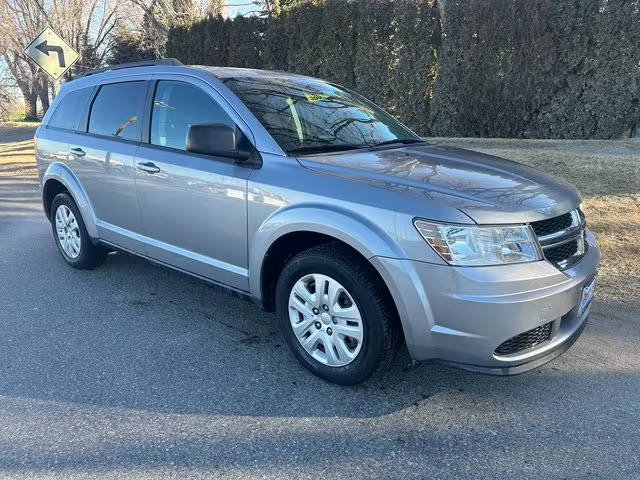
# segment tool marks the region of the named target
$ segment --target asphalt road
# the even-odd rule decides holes
[[[626,311],[618,306],[595,303],[590,324],[574,347],[554,362],[522,376],[499,378],[467,373],[431,363],[412,364],[403,351],[389,372],[352,389],[321,382],[298,365],[281,340],[272,315],[260,312],[255,306],[188,277],[125,254],[111,254],[104,265],[93,271],[74,271],[60,259],[38,200],[37,186],[30,177],[0,176],[0,478],[289,478],[293,479],[372,478],[477,479],[481,478],[598,479],[640,479],[640,319],[637,311]]]

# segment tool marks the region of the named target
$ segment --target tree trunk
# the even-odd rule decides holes
[[[36,88],[20,87],[25,103],[25,120],[29,121],[33,121],[37,120],[37,108],[38,92]]]
[[[28,110],[25,114],[25,120],[30,121],[38,121],[37,110],[37,101],[38,97],[37,93],[30,93],[26,103]]]
[[[49,79],[43,78],[41,82],[39,82],[38,96],[39,96],[42,108],[42,116],[44,116],[48,109],[50,105],[49,94]]]
[[[37,108],[37,103],[38,95],[36,91],[32,91],[29,96],[27,103],[29,111],[25,117],[26,120],[33,121],[38,121]]]

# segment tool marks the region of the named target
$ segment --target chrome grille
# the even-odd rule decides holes
[[[550,339],[552,334],[553,321],[522,333],[509,339],[496,348],[495,353],[497,355],[508,355],[515,354],[534,347]]]
[[[559,269],[564,270],[570,267],[579,261],[585,254],[587,250],[587,243],[585,240],[585,223],[583,213],[578,209],[559,216],[531,223],[531,226],[537,236],[545,258]]]

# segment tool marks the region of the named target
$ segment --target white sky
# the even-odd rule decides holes
[[[248,3],[252,0],[227,0],[227,7],[225,7],[225,15],[231,17],[236,17],[234,16],[245,14],[249,12],[253,12],[259,9],[261,7],[258,5],[243,5]],[[239,6],[233,6],[235,5],[241,5]]]

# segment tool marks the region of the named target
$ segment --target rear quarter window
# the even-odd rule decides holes
[[[86,109],[87,104],[93,91],[93,87],[89,87],[68,92],[61,99],[48,123],[48,126],[72,130],[77,130],[81,119]]]
[[[131,140],[139,140],[146,89],[146,81],[132,81],[102,85],[93,102],[89,118],[89,132],[97,134]]]

